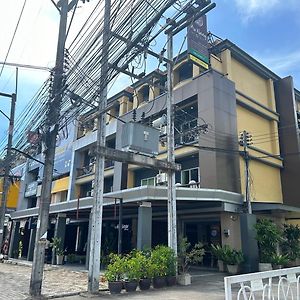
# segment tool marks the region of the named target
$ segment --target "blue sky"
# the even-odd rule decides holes
[[[300,7],[299,0],[215,0],[217,7],[209,13],[208,18],[209,30],[223,39],[227,38],[282,77],[290,75],[294,77],[295,88],[300,89],[300,41],[299,37],[300,27]],[[52,67],[54,63],[56,47],[56,40],[58,25],[58,14],[50,0],[27,0],[24,14],[9,56],[7,61],[11,62]],[[1,44],[0,51],[0,61],[4,61],[8,46],[20,12],[23,2],[19,0],[11,0],[0,5],[0,25],[2,29],[0,33]],[[47,77],[47,72],[19,69],[19,76],[17,116],[21,114],[22,110]],[[6,67],[0,79],[0,92],[14,93],[15,83],[15,69],[11,67]],[[97,0],[92,0],[78,10],[74,20],[78,23],[73,29],[74,35]],[[5,133],[7,128],[6,119],[0,114],[0,141],[6,138]],[[5,98],[0,98],[0,109],[9,114],[9,100]],[[119,87],[128,81],[120,78],[120,83],[115,86]],[[176,42],[177,50],[181,43],[179,35]]]

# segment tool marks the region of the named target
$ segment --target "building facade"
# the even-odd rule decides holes
[[[279,223],[300,221],[300,203],[296,190],[300,175],[300,143],[299,139],[300,101],[300,92],[294,88],[292,77],[281,78],[265,67],[229,40],[218,40],[209,46],[209,67],[204,66],[187,52],[176,58],[174,73],[175,156],[177,163],[181,164],[181,171],[176,173],[178,233],[187,237],[191,243],[203,242],[207,250],[204,260],[205,265],[214,266],[215,262],[209,250],[210,244],[228,244],[235,248],[246,251],[243,239],[243,223],[242,216],[245,209],[245,163],[242,148],[239,144],[239,134],[244,130],[252,134],[252,143],[249,147],[250,163],[250,197],[254,214],[258,217],[267,216]],[[122,252],[127,252],[134,248],[152,247],[158,244],[167,243],[167,198],[166,175],[158,170],[142,168],[134,165],[106,160],[104,187],[105,196],[103,218],[102,255],[118,251],[118,226],[122,226]],[[53,180],[48,239],[57,236],[62,238],[67,254],[75,254],[83,258],[88,253],[90,213],[92,206],[95,164],[96,125],[94,112],[90,111],[61,131],[58,139]],[[150,125],[166,114],[166,74],[157,69],[138,82],[109,99],[112,108],[107,116],[107,147],[122,149],[123,124],[132,121]],[[22,167],[22,177],[19,188],[17,210],[11,214],[12,224],[9,254],[32,260],[43,169],[43,164],[29,159]],[[158,159],[166,159],[166,128],[163,122],[159,126],[160,138]],[[41,154],[37,160],[44,160]],[[46,259],[51,260],[51,252]]]

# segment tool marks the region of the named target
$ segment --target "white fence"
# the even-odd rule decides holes
[[[260,299],[265,300],[300,300],[300,275],[300,267],[291,268],[262,272],[253,273],[226,277],[224,278],[225,292],[225,300],[256,300]]]

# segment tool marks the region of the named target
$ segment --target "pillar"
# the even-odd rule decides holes
[[[36,228],[32,229],[31,229],[29,242],[28,249],[27,260],[29,261],[33,261],[34,248],[36,236]]]
[[[252,215],[246,214],[240,214],[241,237],[242,250],[244,254],[245,258],[245,262],[242,266],[242,271],[245,273],[255,272],[258,271],[259,254],[257,241],[255,238],[256,232],[255,234],[254,226],[256,223],[256,215],[250,214]]]
[[[64,249],[64,245],[66,226],[66,214],[62,214],[60,212],[57,216],[55,226],[54,237],[57,237],[61,239],[61,245],[62,249]],[[52,253],[52,264],[55,264],[56,260],[54,250]]]
[[[18,249],[20,237],[20,231],[19,233],[20,227],[20,222],[18,221],[13,221],[11,237],[11,240],[9,248],[9,257],[15,258],[15,254],[17,250],[18,253]]]
[[[149,202],[144,202],[139,206],[138,211],[138,218],[137,239],[137,249],[142,250],[142,249],[151,248],[152,244],[152,210],[151,203]]]
[[[86,264],[85,266],[88,271],[89,265],[89,261],[90,245],[91,234],[92,222],[92,214],[91,211],[89,215],[88,232],[87,244],[86,251]]]

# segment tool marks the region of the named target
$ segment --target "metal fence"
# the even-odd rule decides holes
[[[293,267],[284,269],[261,272],[239,275],[226,277],[224,278],[225,292],[225,300],[231,300],[235,299],[240,300],[255,300],[259,299],[266,300],[300,300],[299,286],[300,276],[300,267]]]

